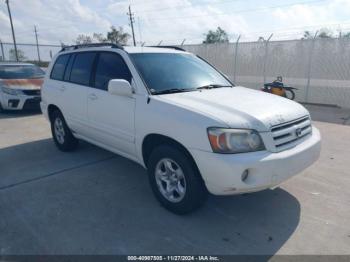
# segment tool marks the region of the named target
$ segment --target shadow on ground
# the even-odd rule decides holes
[[[9,254],[229,254],[275,254],[293,233],[298,225],[300,217],[300,206],[298,200],[286,191],[279,189],[247,195],[228,197],[218,197],[210,196],[203,208],[187,216],[176,216],[163,209],[154,198],[149,186],[145,170],[133,162],[82,142],[77,152],[65,154],[57,151],[50,139],[0,149],[0,162],[2,171],[0,175],[0,255]]]
[[[5,119],[14,118],[25,117],[37,115],[41,114],[41,111],[39,110],[26,110],[24,111],[1,111],[0,114],[0,119]]]
[[[315,121],[326,122],[330,123],[346,125],[350,125],[350,109],[348,109],[337,107],[328,106],[314,105],[306,104],[308,105],[304,105],[309,111],[313,120]]]

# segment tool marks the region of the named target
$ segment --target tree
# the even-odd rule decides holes
[[[23,50],[17,49],[18,59],[19,61],[23,61],[28,59],[27,58],[25,55]],[[9,57],[10,61],[16,61],[16,58],[15,49],[10,49],[9,52]]]
[[[341,37],[339,38],[346,38],[350,39],[350,32],[343,32],[345,33],[341,32],[340,32],[339,36]]]
[[[333,32],[329,29],[325,28],[321,28],[323,29],[320,29],[318,34],[317,34],[316,38],[333,38]],[[314,38],[315,34],[310,31],[305,31],[303,36],[302,38],[303,40],[312,39]]]
[[[229,42],[228,35],[222,28],[218,27],[216,30],[216,31],[209,30],[207,34],[205,36],[205,40],[202,42],[205,44],[222,43],[227,43]]]
[[[82,34],[78,35],[78,36],[75,42],[77,43],[75,44],[87,44],[92,43],[92,39],[89,35],[85,35]]]
[[[318,35],[318,38],[333,38],[333,32],[330,30],[326,28],[322,28],[324,29],[321,29]]]
[[[124,32],[122,27],[119,27],[117,30],[113,25],[110,32],[107,32],[107,40],[112,43],[124,45],[127,44],[128,40],[129,40],[130,36],[128,33]]]
[[[93,36],[93,40],[99,43],[101,43],[108,42],[107,38],[104,37],[103,34],[99,33],[94,33]]]
[[[87,35],[82,34],[78,35],[77,39],[75,40],[76,44],[80,44],[101,43],[106,43],[106,42],[124,45],[126,45],[130,37],[130,35],[124,31],[122,27],[117,28],[113,26],[112,26],[110,31],[108,32],[107,33],[105,38],[102,33],[93,33],[93,36]]]
[[[309,31],[305,31],[303,36],[302,39],[313,39],[313,36],[311,32]]]

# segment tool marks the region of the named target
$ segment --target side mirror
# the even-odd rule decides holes
[[[132,96],[133,92],[132,88],[129,82],[125,80],[121,79],[113,79],[109,81],[108,86],[108,92],[113,95],[116,95],[130,97]]]

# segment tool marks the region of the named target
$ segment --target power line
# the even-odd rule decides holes
[[[267,33],[271,34],[272,32],[276,36],[297,36],[303,33],[302,31],[306,30],[307,29],[318,29],[324,27],[326,28],[332,26],[346,25],[350,25],[350,21],[348,20],[346,21],[340,21],[339,23],[325,24],[311,25],[300,27],[283,28],[266,30],[267,31],[258,31],[242,33],[242,38],[247,39],[245,36],[248,36],[248,39],[253,39],[259,35],[257,34]],[[161,41],[166,42],[174,42],[178,41],[179,42],[183,40],[183,37],[182,39],[178,38],[179,39],[164,39]],[[202,40],[204,39],[199,37],[197,38],[186,38],[186,41],[193,41]],[[287,30],[298,30],[298,29],[302,32],[293,32]],[[343,28],[344,31],[349,30],[350,30],[350,27],[346,27],[348,28]],[[154,39],[154,43],[158,42]]]
[[[131,5],[129,5],[129,13],[126,14],[128,15],[130,20],[130,24],[132,31],[133,42],[134,46],[136,46],[136,42],[134,30],[134,21],[135,23],[134,15],[131,10]]]
[[[149,5],[155,3],[159,3],[159,1],[155,1],[154,0],[150,1],[146,1],[138,2],[134,2],[130,1],[130,4],[134,5],[132,6],[141,5]],[[121,1],[120,3],[122,3]]]
[[[279,8],[302,4],[313,4],[321,2],[330,1],[328,0],[315,0],[313,1],[308,1],[298,2],[290,4],[279,5],[277,6],[264,7],[252,9],[248,9],[233,11],[230,13],[225,13],[209,14],[194,16],[171,17],[167,17],[155,18],[150,19],[151,21],[160,20],[172,20],[179,19],[198,18],[202,17],[221,16],[230,15],[234,14],[250,12],[262,11]]]
[[[212,3],[212,2],[199,3],[195,3],[188,5],[182,5],[178,6],[168,7],[157,9],[152,9],[141,11],[136,11],[139,13],[147,13],[158,12],[162,11],[173,10],[174,8],[179,9],[183,9],[190,8],[194,6],[200,6],[209,4],[212,5],[216,5],[225,4],[233,2],[238,2],[242,0],[224,0],[224,1]]]

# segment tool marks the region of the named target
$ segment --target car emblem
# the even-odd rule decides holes
[[[301,128],[297,128],[295,131],[296,136],[299,137],[302,135],[302,129]]]

